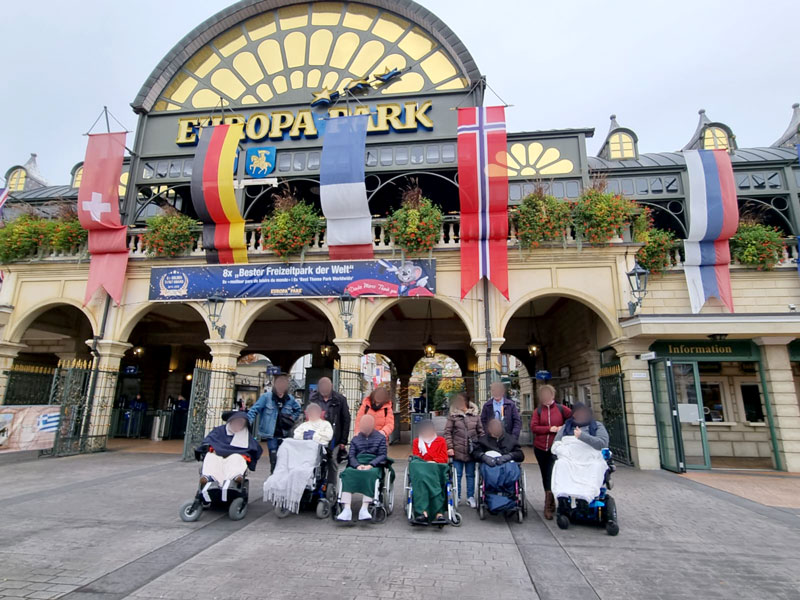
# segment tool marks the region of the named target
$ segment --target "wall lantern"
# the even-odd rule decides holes
[[[626,274],[628,279],[632,294],[635,301],[629,301],[628,305],[630,316],[635,315],[637,308],[641,306],[643,300],[647,293],[647,287],[649,271],[639,265],[638,261],[635,261],[632,270]]]
[[[537,357],[541,351],[541,344],[538,342],[537,337],[534,333],[534,328],[538,330],[535,319],[535,313],[533,301],[532,300],[529,304],[528,338],[527,349],[530,356]]]
[[[209,319],[213,329],[218,332],[221,338],[225,338],[226,327],[225,325],[219,326],[218,323],[221,317],[222,311],[226,298],[218,294],[213,294],[206,299],[206,308]]]
[[[320,345],[320,355],[326,358],[331,356],[333,352],[334,348],[330,341],[327,330],[327,325],[326,329],[324,341]]]
[[[347,291],[338,298],[339,315],[345,326],[348,336],[348,337],[352,337],[352,318],[356,299]]]
[[[431,304],[429,300],[428,304],[425,330],[426,328],[427,337],[423,347],[424,356],[428,358],[432,358],[435,356],[437,348],[433,338],[434,330],[434,326],[432,316]]]

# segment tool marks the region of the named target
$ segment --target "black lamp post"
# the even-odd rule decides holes
[[[218,294],[213,294],[206,299],[206,308],[209,319],[213,329],[218,332],[221,338],[225,338],[226,327],[225,325],[219,326],[218,324],[226,298]]]
[[[634,300],[636,301],[629,301],[628,305],[630,316],[635,315],[637,308],[641,306],[643,300],[647,293],[647,288],[649,271],[640,266],[637,260],[635,261],[632,270],[626,273]]]
[[[356,299],[347,291],[338,298],[339,315],[345,326],[348,336],[348,337],[352,337],[352,318]]]

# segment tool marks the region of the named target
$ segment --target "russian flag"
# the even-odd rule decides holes
[[[690,298],[692,313],[698,313],[709,298],[717,297],[726,305],[730,312],[734,312],[729,269],[730,259],[729,239],[734,235],[738,227],[739,215],[734,176],[729,153],[724,150],[686,150],[684,154],[687,167],[689,186],[688,192],[689,234],[684,242],[685,254],[684,269]]]
[[[368,259],[373,257],[373,232],[365,185],[364,159],[366,134],[369,114],[332,118],[326,122],[320,166],[320,185],[321,207],[327,222],[326,231],[330,259]]]

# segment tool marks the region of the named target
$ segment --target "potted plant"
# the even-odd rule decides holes
[[[521,248],[525,249],[536,248],[544,241],[555,241],[560,240],[566,244],[566,232],[572,222],[572,207],[570,203],[548,195],[540,188],[524,198],[514,215],[517,237]]]
[[[784,240],[781,232],[777,227],[761,224],[756,221],[741,221],[736,233],[730,240],[731,254],[736,261],[743,265],[755,267],[759,270],[770,270],[778,264],[783,256]]]
[[[75,206],[64,204],[58,212],[58,218],[51,222],[51,233],[49,243],[50,247],[58,251],[66,253],[71,252],[85,244],[88,238],[88,232],[81,225],[77,214]]]
[[[389,230],[394,243],[405,252],[411,254],[430,252],[434,246],[438,243],[441,232],[443,217],[441,209],[424,196],[416,180],[411,183],[403,192],[403,197],[401,207],[392,213],[389,220]]]
[[[35,253],[41,248],[46,247],[50,242],[52,234],[52,221],[45,219],[33,214],[24,214],[5,224],[0,230],[0,262],[4,263],[25,258]]]
[[[620,195],[608,193],[596,186],[585,190],[575,205],[573,212],[574,223],[579,241],[584,241],[594,244],[606,244],[618,235],[624,226],[630,224],[639,210],[635,202]]]
[[[320,219],[319,214],[313,206],[297,199],[292,191],[287,186],[279,193],[273,195],[274,205],[274,211],[272,215],[262,221],[262,246],[270,249],[282,259],[286,260],[289,255],[298,254],[303,254],[306,247],[312,243],[320,225]]]
[[[197,222],[187,215],[177,213],[154,216],[146,220],[147,229],[140,237],[141,242],[148,254],[161,257],[173,257],[185,254],[193,248],[196,236]]]

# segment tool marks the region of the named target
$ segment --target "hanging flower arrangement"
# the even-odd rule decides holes
[[[403,191],[403,197],[401,207],[393,212],[389,220],[389,230],[394,243],[404,251],[410,254],[416,254],[428,252],[438,243],[441,232],[443,217],[441,209],[424,196],[416,180],[412,180],[411,184]]]
[[[553,196],[545,194],[543,190],[539,189],[524,198],[521,204],[513,216],[520,247],[524,249],[537,248],[542,242],[551,241],[566,241],[566,233],[572,222],[572,206],[569,202],[557,199]]]
[[[274,206],[274,211],[272,215],[262,221],[262,246],[270,249],[278,256],[285,261],[289,255],[303,254],[305,248],[311,244],[320,226],[320,216],[316,209],[311,205],[297,199],[292,191],[287,187],[278,194],[273,194]]]
[[[86,243],[88,236],[88,232],[81,225],[79,220],[77,218],[66,220],[57,220],[52,222],[50,245],[53,249],[63,252],[70,252]]]
[[[730,247],[733,258],[742,265],[755,267],[759,270],[771,270],[779,263],[783,256],[784,242],[781,231],[776,227],[765,225],[752,221],[744,221],[739,224],[737,232],[730,240]]]
[[[51,241],[54,221],[49,220],[32,214],[24,214],[7,223],[0,230],[0,262],[4,263],[29,257],[39,250],[49,246]]]
[[[607,193],[595,186],[586,190],[581,196],[575,206],[573,213],[574,223],[578,237],[582,241],[594,244],[605,244],[618,235],[622,228],[632,222],[639,209],[635,202],[618,194]]]
[[[142,245],[150,255],[162,257],[173,257],[183,255],[191,251],[195,243],[197,223],[194,219],[182,214],[168,214],[155,216],[148,219],[146,223],[147,230],[140,236]]]

